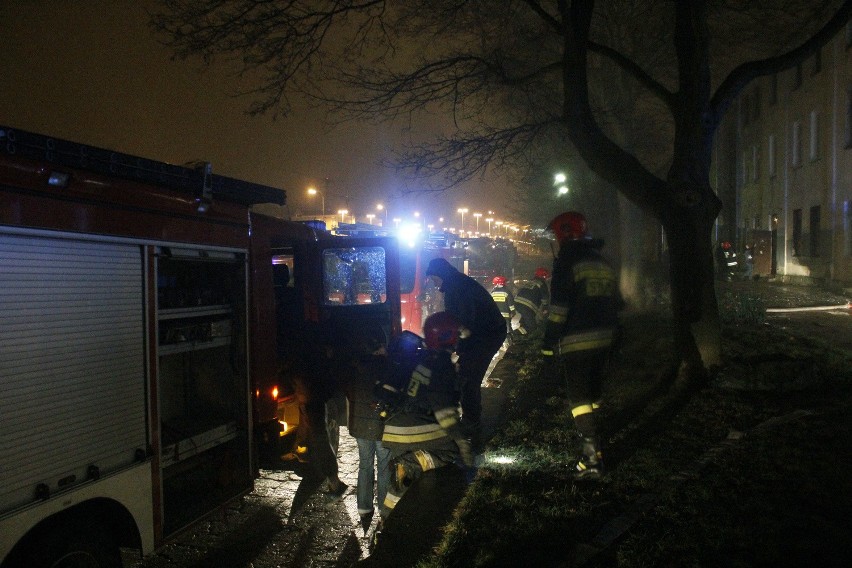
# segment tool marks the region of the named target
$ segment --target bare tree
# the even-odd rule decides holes
[[[454,126],[430,140],[419,140],[399,155],[398,164],[421,176],[439,175],[451,186],[495,168],[518,170],[535,163],[539,155],[576,152],[590,169],[662,223],[671,251],[671,282],[677,346],[684,377],[702,377],[720,361],[720,326],[713,282],[712,227],[722,207],[709,182],[713,137],[727,108],[750,80],[800,63],[839,31],[850,17],[851,1],[755,0],[551,0],[162,0],[151,22],[166,37],[178,56],[235,57],[240,62],[254,100],[249,112],[290,112],[290,95],[298,93],[351,117],[386,118],[412,117],[422,113],[448,113]]]

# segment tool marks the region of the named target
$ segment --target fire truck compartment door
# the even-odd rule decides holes
[[[0,382],[3,394],[0,404],[0,513],[71,488],[78,484],[133,464],[137,450],[146,448],[146,427],[143,300],[144,282],[140,247],[136,245],[0,233]]]

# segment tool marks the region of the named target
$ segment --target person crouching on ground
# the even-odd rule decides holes
[[[452,359],[453,350],[458,342],[460,322],[448,312],[439,312],[428,317],[424,324],[425,348],[415,355],[416,366],[409,375],[381,386],[380,391],[387,402],[387,414],[381,444],[390,450],[392,479],[384,504],[390,515],[410,486],[427,471],[449,465],[463,463],[469,474],[475,469],[470,443],[461,427],[458,408],[460,400],[459,382]]]

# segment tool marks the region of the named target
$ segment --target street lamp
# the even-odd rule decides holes
[[[375,217],[375,215],[373,214],[367,214],[365,215],[368,220],[369,225],[370,224],[374,224],[372,222]]]
[[[386,207],[381,203],[376,204],[376,208],[379,212],[384,211],[384,225],[388,224],[387,223],[388,212]]]
[[[345,219],[345,216],[350,212],[346,209],[341,209],[336,212],[341,216],[341,223],[343,223]]]
[[[484,220],[488,223],[488,233],[490,236],[491,232],[491,225],[494,220],[492,217],[489,217]]]
[[[479,231],[479,220],[482,215],[481,213],[473,213],[473,215],[476,219],[476,233],[480,232]]]
[[[500,227],[505,223],[502,221],[495,221],[494,224],[496,225],[497,229],[496,228],[497,234],[498,237],[499,235]]]
[[[461,215],[461,230],[464,231],[464,215],[469,211],[468,208],[460,208],[456,211]]]
[[[394,218],[393,221],[395,224],[395,228],[398,228],[401,221],[401,219],[399,218]]]
[[[554,184],[557,188],[557,194],[561,196],[562,195],[566,195],[569,193],[569,189],[567,185],[567,178],[566,174],[559,172],[554,177]]]
[[[324,194],[315,188],[311,187],[307,189],[307,194],[311,196],[320,195],[321,199],[322,207],[322,215],[324,218],[325,214]]]

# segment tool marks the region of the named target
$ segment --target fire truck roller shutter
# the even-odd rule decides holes
[[[144,286],[141,248],[136,245],[0,233],[0,380],[4,394],[0,399],[0,462],[3,466],[0,482],[0,512],[34,501],[36,494],[67,489],[94,476],[107,474],[133,463],[136,450],[146,448],[146,428],[143,297]]]

